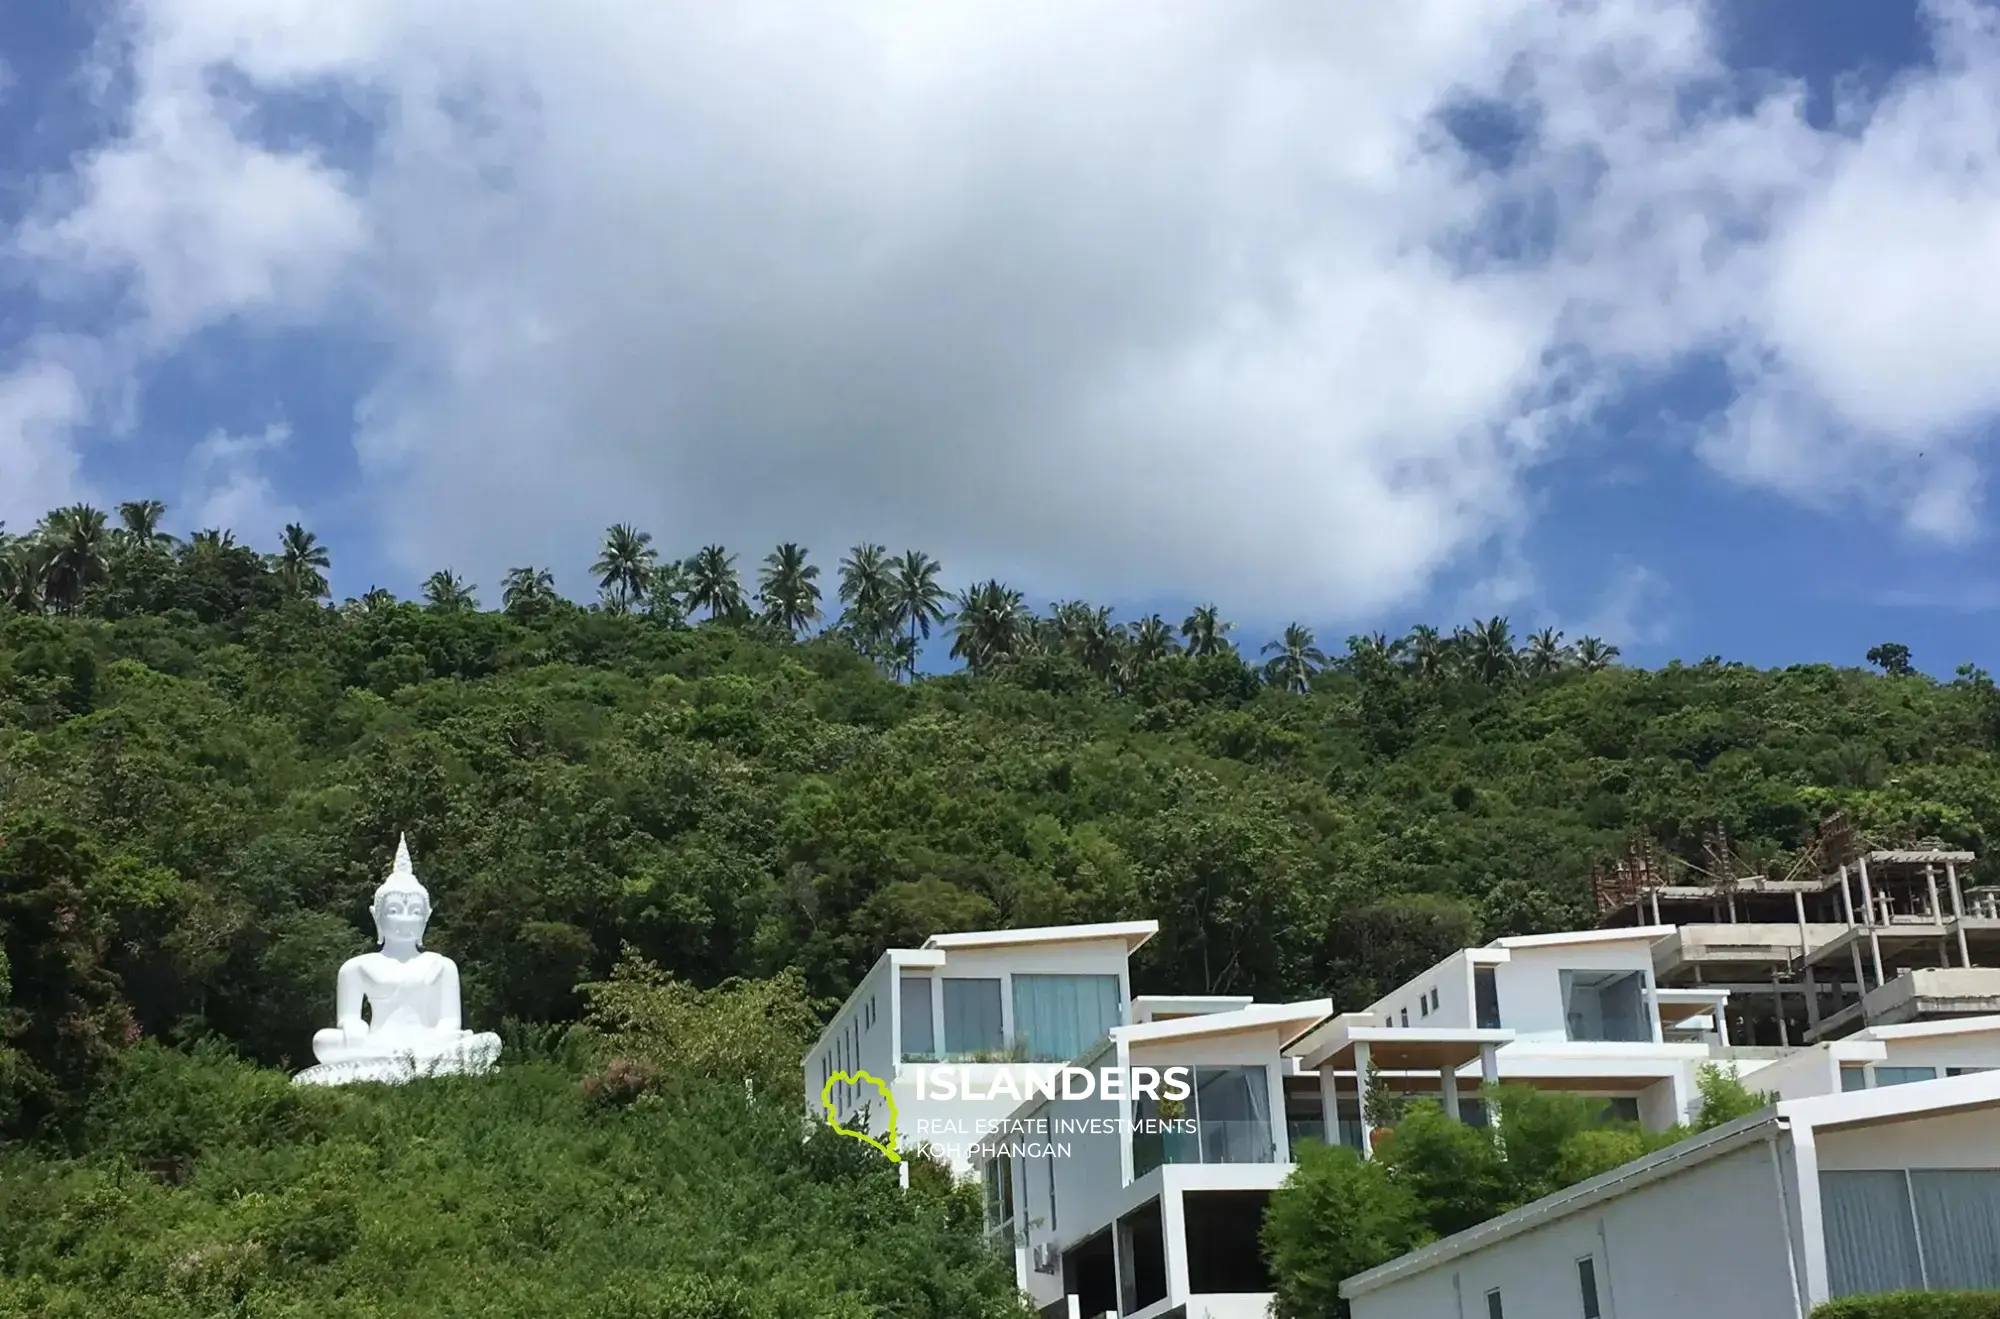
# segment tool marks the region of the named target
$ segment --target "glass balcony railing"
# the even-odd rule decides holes
[[[1194,1129],[1175,1129],[1156,1132],[1138,1131],[1133,1134],[1134,1176],[1141,1176],[1166,1163],[1271,1163],[1277,1159],[1271,1124],[1256,1120],[1201,1121]]]

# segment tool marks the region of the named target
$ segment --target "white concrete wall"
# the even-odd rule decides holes
[[[1746,1063],[1738,1064],[1742,1082],[1753,1091],[1775,1092],[1781,1100],[1802,1099],[1840,1092],[1840,1064],[1826,1044],[1805,1047],[1791,1056],[1753,1066]]]
[[[1819,1128],[1814,1132],[1820,1171],[2000,1168],[2000,1127],[1991,1110],[1950,1113],[1844,1129]]]
[[[1673,1175],[1366,1294],[1353,1302],[1353,1319],[1486,1319],[1486,1291],[1499,1287],[1507,1319],[1559,1319],[1582,1314],[1577,1261],[1587,1255],[1595,1261],[1601,1311],[1607,1319],[1685,1319],[1691,1315],[1726,1316],[1730,1319],[1799,1319],[1789,1268],[1788,1226],[1769,1144],[1757,1143]]]
[[[889,958],[884,958],[871,970],[830,1023],[802,1065],[808,1114],[823,1118],[821,1100],[823,1080],[833,1073],[863,1071],[892,1084],[896,1073],[893,1020],[894,968]],[[837,1082],[831,1096],[835,1113],[846,1119],[868,1105],[870,1128],[878,1135],[887,1131],[888,1112],[873,1087]]]
[[[1882,1040],[1887,1055],[1877,1066],[1908,1067],[1929,1066],[1937,1068],[1940,1078],[1947,1067],[1988,1068],[2000,1067],[2000,1030],[1942,1036]]]
[[[1467,953],[1460,951],[1394,990],[1366,1008],[1381,1024],[1402,1026],[1405,1010],[1410,1028],[1424,1027],[1460,1029],[1471,1028],[1476,1021],[1472,969]],[[1432,1009],[1426,1006],[1434,995],[1438,1005]]]
[[[1062,1274],[1035,1274],[1031,1267],[1031,1246],[1052,1239],[1061,1251],[1105,1227],[1127,1198],[1122,1146],[1128,1129],[1120,1101],[1102,1099],[1095,1089],[1089,1099],[1060,1099],[1044,1103],[1028,1116],[1047,1120],[1049,1134],[1012,1138],[1039,1144],[1068,1145],[1067,1157],[1058,1152],[1053,1159],[1016,1160],[1015,1203],[1018,1253],[1026,1287],[1037,1306],[1048,1304],[1062,1295]],[[1076,1124],[1111,1124],[1109,1135],[1075,1130]],[[1114,1064],[1115,1054],[1100,1060],[1100,1068]]]
[[[1566,969],[1579,971],[1642,972],[1650,985],[1654,963],[1650,949],[1641,943],[1512,948],[1507,962],[1495,967],[1501,1026],[1515,1031],[1518,1043],[1568,1041],[1568,1028],[1562,996],[1560,972]],[[1649,990],[1646,1003],[1658,1025]]]

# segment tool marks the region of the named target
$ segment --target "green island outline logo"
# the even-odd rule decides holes
[[[836,1133],[854,1138],[880,1151],[893,1162],[900,1162],[900,1155],[896,1148],[898,1118],[896,1105],[889,1086],[866,1071],[849,1072],[841,1071],[829,1076],[822,1087],[821,1102],[828,1123]],[[864,1083],[872,1085],[883,1098],[889,1118],[888,1130],[880,1142],[865,1132],[852,1130],[841,1125],[835,1115],[831,1094],[835,1085],[844,1081],[857,1086]]]

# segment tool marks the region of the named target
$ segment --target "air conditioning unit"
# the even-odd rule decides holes
[[[1053,1242],[1043,1242],[1035,1245],[1032,1250],[1032,1261],[1034,1270],[1039,1273],[1054,1274],[1060,1270],[1060,1255]]]

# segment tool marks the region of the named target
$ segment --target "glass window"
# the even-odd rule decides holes
[[[904,1059],[926,1058],[935,1054],[936,1048],[932,1006],[932,980],[927,977],[903,976],[900,988],[901,1042]]]
[[[1862,1066],[1843,1066],[1839,1069],[1840,1073],[1841,1091],[1846,1092],[1858,1091],[1867,1088],[1867,1080],[1865,1070]]]
[[[1013,1192],[1009,1162],[1007,1156],[1000,1156],[987,1161],[984,1166],[987,1220],[989,1229],[998,1228],[1011,1222],[1013,1218]]]
[[[1400,1010],[1400,1023],[1402,1027],[1407,1028],[1410,1023],[1407,1007]]]
[[[1428,1017],[1430,1010],[1430,1000],[1428,994],[1420,998],[1420,1017]]]
[[[1887,1067],[1878,1065],[1875,1069],[1875,1082],[1877,1086],[1889,1086],[1937,1079],[1936,1067]]]
[[[1947,1077],[1952,1077],[1994,1070],[1987,1067],[1947,1067],[1946,1072]]]
[[[1488,1319],[1504,1319],[1502,1306],[1501,1293],[1497,1288],[1486,1293]]]
[[[1594,1258],[1586,1257],[1577,1261],[1577,1268],[1582,1299],[1584,1319],[1601,1319],[1601,1314],[1594,1273]]]
[[[1639,972],[1563,970],[1560,976],[1569,1039],[1580,1041],[1631,1042],[1650,1041],[1652,1037],[1644,1009],[1644,976]]]
[[[942,984],[944,1051],[949,1055],[980,1054],[1000,1055],[1004,1048],[999,979],[944,978]]]
[[[1132,1139],[1135,1176],[1142,1176],[1164,1163],[1268,1163],[1277,1160],[1265,1067],[1195,1067],[1193,1094],[1164,1114],[1160,1101],[1143,1098],[1135,1102],[1135,1124]],[[1184,1130],[1170,1119],[1192,1120],[1194,1130]],[[1170,1130],[1160,1121],[1169,1118]]]
[[[1200,1135],[1200,1156],[1203,1163],[1270,1163],[1275,1157],[1269,1109],[1268,1078],[1264,1067],[1195,1068],[1195,1115]]]
[[[1475,993],[1477,1017],[1476,1026],[1480,1029],[1498,1029],[1502,1025],[1498,1001],[1496,972],[1492,967],[1479,967],[1474,970]]]
[[[1012,979],[1015,1037],[1024,1045],[1030,1061],[1072,1061],[1106,1037],[1110,1029],[1120,1023],[1120,984],[1118,976],[1094,975],[1016,975]]]

